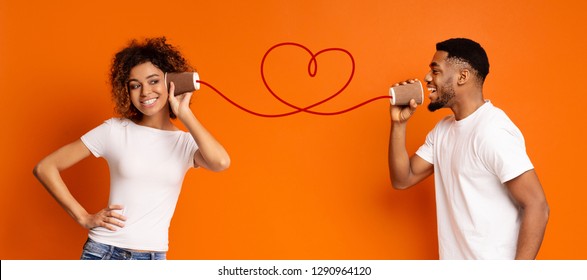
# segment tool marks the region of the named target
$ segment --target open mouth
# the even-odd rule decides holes
[[[432,100],[433,99],[433,95],[436,96],[437,89],[433,87],[428,87],[427,89],[429,92],[428,98]]]
[[[149,99],[141,101],[141,104],[146,105],[147,105],[147,106],[152,104],[156,102],[157,98],[153,98]]]

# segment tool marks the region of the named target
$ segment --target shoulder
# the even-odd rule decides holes
[[[492,105],[483,112],[483,114],[479,120],[477,127],[478,131],[489,137],[505,133],[517,136],[521,136],[521,132],[518,128],[502,109],[501,109]]]
[[[113,126],[125,126],[129,125],[132,121],[128,119],[124,118],[118,118],[114,117],[104,121],[105,124]]]
[[[507,115],[503,110],[493,106],[485,112],[476,125],[475,132],[475,142],[481,150],[488,151],[486,152],[492,151],[507,150],[507,147],[525,147],[525,140],[522,133],[519,129]]]
[[[118,118],[114,117],[106,120],[100,125],[98,127],[106,128],[110,131],[115,130],[113,131],[117,131],[128,127],[132,127],[133,122],[131,120],[124,118]]]
[[[510,124],[514,124],[511,120],[503,110],[491,104],[488,104],[489,106],[485,112],[484,111],[484,115],[485,119],[493,121],[497,121],[501,123]]]
[[[182,142],[186,145],[193,148],[198,148],[197,143],[196,143],[194,138],[193,137],[190,133],[185,131],[181,131],[181,136],[180,136],[183,141]]]
[[[122,118],[111,118],[104,121],[99,125],[93,128],[92,131],[95,134],[109,134],[114,131],[118,131],[129,125],[131,122],[130,120]]]

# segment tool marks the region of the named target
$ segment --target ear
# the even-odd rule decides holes
[[[462,68],[459,74],[459,76],[457,82],[458,85],[463,85],[471,78],[471,74],[473,74],[466,68]]]

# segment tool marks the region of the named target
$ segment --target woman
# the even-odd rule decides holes
[[[34,169],[35,176],[64,209],[83,227],[89,229],[89,237],[82,254],[82,259],[165,259],[168,248],[168,230],[185,174],[190,167],[201,167],[214,171],[222,171],[230,166],[230,159],[225,149],[201,124],[190,109],[191,92],[175,96],[173,82],[167,90],[164,80],[164,73],[193,71],[179,51],[167,43],[165,37],[148,39],[143,42],[135,41],[115,55],[111,71],[112,95],[119,118],[111,118],[73,142],[64,146],[40,161]],[[59,173],[91,155],[105,158],[108,162],[111,180],[109,206],[94,214],[88,213],[71,194]],[[171,120],[177,118],[190,132],[185,132],[175,127]]]

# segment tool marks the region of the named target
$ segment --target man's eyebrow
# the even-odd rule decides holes
[[[436,62],[431,62],[429,66],[430,67],[435,67],[440,65]]]

